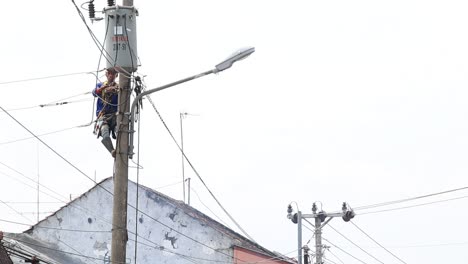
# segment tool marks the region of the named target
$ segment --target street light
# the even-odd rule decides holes
[[[133,157],[133,150],[134,126],[134,121],[135,110],[137,103],[141,100],[143,96],[156,92],[160,91],[173,86],[189,81],[211,74],[220,72],[230,68],[236,62],[246,58],[255,51],[254,47],[241,48],[226,59],[220,63],[216,65],[214,69],[189,77],[179,80],[175,82],[171,83],[140,93],[134,100],[131,106],[129,132],[130,132],[129,139],[129,149],[128,154],[130,159],[134,158]]]

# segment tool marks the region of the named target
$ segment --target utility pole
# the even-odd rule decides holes
[[[322,244],[322,228],[330,221],[335,217],[341,217],[346,222],[350,221],[356,215],[352,209],[349,209],[345,201],[342,206],[342,212],[336,213],[332,213],[328,214],[323,211],[317,212],[317,207],[315,203],[313,203],[312,210],[313,214],[304,214],[300,211],[294,214],[291,204],[289,205],[287,210],[288,214],[287,216],[293,223],[298,224],[298,264],[302,264],[302,249],[308,245],[302,246],[302,219],[311,218],[315,219],[314,233],[315,237],[315,247],[316,251],[315,256],[316,260],[315,264],[323,264],[323,250],[324,246]]]
[[[114,67],[119,73],[119,97],[118,97],[116,154],[114,165],[115,169],[114,179],[112,231],[111,258],[111,264],[117,264],[126,263],[126,247],[128,239],[127,221],[128,186],[129,130],[129,124],[131,89],[130,81],[131,75],[137,68],[136,35],[136,15],[138,14],[133,6],[133,0],[123,0],[123,6],[116,6],[113,0],[107,0],[109,6],[105,9],[105,15],[106,25],[109,29],[106,36],[106,49],[111,58],[108,62],[108,68]]]
[[[322,238],[321,234],[322,234],[321,226],[322,220],[320,220],[324,218],[315,217],[315,228],[314,232],[315,236],[316,256],[316,263],[319,264],[323,263],[322,260]],[[314,202],[312,209],[314,215],[316,215],[317,208],[315,203]]]

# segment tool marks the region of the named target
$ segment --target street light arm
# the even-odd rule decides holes
[[[134,128],[134,118],[136,106],[139,101],[145,96],[149,94],[163,90],[167,88],[196,79],[217,72],[216,68],[208,71],[189,77],[168,84],[140,93],[134,100],[131,106],[130,119],[129,117],[130,122],[129,133],[130,131],[129,146],[129,158],[132,159],[133,157],[133,148]]]
[[[134,126],[134,120],[135,110],[137,103],[141,100],[143,96],[166,89],[167,88],[199,78],[213,73],[217,73],[225,70],[230,68],[236,61],[242,60],[246,58],[256,51],[254,47],[246,47],[248,48],[243,48],[237,51],[220,63],[213,69],[175,82],[164,85],[160,87],[156,88],[143,92],[136,97],[133,102],[131,106],[131,110],[129,120],[130,121],[129,128],[129,138],[128,155],[131,160],[133,157],[133,150]]]

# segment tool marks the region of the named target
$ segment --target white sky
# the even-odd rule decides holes
[[[340,210],[343,200],[355,207],[419,196],[467,186],[468,160],[467,92],[468,2],[455,0],[437,1],[277,1],[134,1],[138,10],[138,54],[142,64],[137,73],[144,75],[149,89],[208,70],[238,48],[255,45],[256,53],[227,71],[190,82],[153,95],[153,99],[175,137],[180,138],[179,112],[186,111],[194,115],[184,120],[184,143],[186,154],[215,195],[247,232],[262,246],[296,257],[297,227],[286,218],[286,209],[289,202],[295,201],[303,213],[311,213],[312,202],[321,202],[323,210],[330,212]],[[71,1],[29,1],[3,2],[2,55],[0,83],[0,106],[6,109],[34,106],[89,92],[95,84],[94,75],[86,74],[34,81],[4,84],[9,81],[63,74],[92,71],[98,68],[99,53]],[[364,213],[467,196],[467,190],[443,195],[371,210],[356,210],[355,224],[377,241],[407,263],[466,263],[468,240],[466,198],[399,210],[369,214]],[[65,197],[80,195],[95,184],[34,139],[7,144],[1,143],[31,136],[5,114],[0,114],[0,161],[34,180],[39,173],[40,183]],[[145,101],[141,122],[140,183],[182,200],[181,158],[177,148],[149,103]],[[112,175],[114,161],[92,133],[92,127],[72,129],[42,137],[46,143],[89,176],[99,181]],[[93,102],[89,94],[66,100],[89,100],[62,106],[38,108],[10,112],[14,117],[37,135],[84,124],[91,121]],[[401,263],[368,238],[354,226],[334,218],[323,234],[330,242],[366,263]],[[0,164],[0,200],[4,202],[35,202],[37,194],[33,183]],[[36,204],[9,203],[21,216],[0,202],[0,219],[25,223],[35,223]],[[187,165],[186,172],[202,202],[232,227],[228,220]],[[325,257],[335,263],[361,263],[325,241],[331,248]],[[105,29],[104,21],[92,24],[86,20],[102,42]],[[23,231],[25,226],[0,222],[0,229],[11,232]],[[213,217],[192,191],[192,206]],[[331,226],[379,260],[371,258],[334,231]],[[63,204],[43,203],[40,211],[54,211]],[[102,10],[107,1],[99,0],[94,2],[97,10]],[[40,201],[47,202],[56,201],[41,192]],[[313,235],[304,227],[304,244]],[[136,169],[130,169],[130,179],[136,180]],[[169,187],[157,188],[179,182]]]

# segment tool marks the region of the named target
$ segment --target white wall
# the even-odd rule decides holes
[[[206,263],[216,261],[232,263],[232,250],[233,238],[227,233],[217,232],[218,226],[190,210],[180,210],[184,205],[160,195],[148,189],[139,187],[139,209],[144,213],[138,213],[138,234],[137,263],[154,263],[157,259],[157,263]],[[48,242],[57,244],[60,250],[77,253],[91,258],[80,257],[78,263],[105,263],[106,257],[110,256],[111,243],[112,197],[106,190],[114,191],[112,179],[108,179],[101,184],[104,189],[97,186],[87,193],[38,224],[38,227],[52,227],[61,229],[35,228],[32,233],[33,237]],[[135,209],[128,206],[128,220],[129,240],[127,244],[127,263],[135,263]],[[136,195],[136,184],[129,182],[129,204],[135,205]]]

